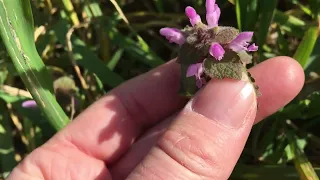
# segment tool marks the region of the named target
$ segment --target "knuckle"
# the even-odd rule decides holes
[[[223,152],[221,152],[220,148],[213,148],[219,146],[217,142],[214,141],[208,136],[193,127],[189,127],[185,125],[182,125],[177,128],[171,128],[164,134],[162,138],[158,143],[159,148],[163,151],[169,156],[181,165],[193,173],[197,175],[203,179],[211,179],[220,174],[224,170],[221,164],[221,160],[223,157]]]

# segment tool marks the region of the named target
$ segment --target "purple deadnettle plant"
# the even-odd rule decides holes
[[[219,26],[218,22],[221,14],[221,11],[215,0],[206,0],[206,20],[207,24],[203,23],[200,16],[193,7],[186,7],[185,12],[190,21],[191,26],[187,26],[182,30],[174,28],[162,28],[159,33],[166,38],[171,43],[178,44],[180,49],[177,62],[181,64],[181,70],[182,72],[180,93],[185,96],[192,96],[212,78],[221,79],[228,78],[238,80],[249,81],[254,85],[257,95],[260,95],[258,88],[255,84],[253,79],[247,70],[246,65],[252,63],[252,56],[247,53],[249,52],[258,51],[258,46],[250,42],[253,36],[253,32],[239,32],[239,30],[233,27]]]

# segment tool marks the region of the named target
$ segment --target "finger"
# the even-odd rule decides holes
[[[231,80],[213,80],[208,83],[207,86],[193,98],[168,128],[164,134],[152,148],[148,154],[137,167],[127,178],[131,180],[138,179],[149,179],[153,177],[159,177],[159,179],[227,179],[229,176],[241,152],[255,119],[256,111],[256,99],[252,85],[246,82]]]
[[[110,177],[104,161],[111,162],[124,152],[141,130],[144,126],[148,126],[181,107],[182,107],[185,101],[178,96],[177,93],[179,86],[179,66],[172,61],[154,70],[136,78],[124,84],[110,92],[107,96],[96,102],[64,129],[43,146],[37,149],[32,153],[15,169],[9,178],[16,179],[28,179],[36,177],[43,179],[49,179],[47,177],[56,177],[56,179],[63,179],[67,176],[77,179],[85,177],[92,179],[109,179]],[[84,173],[87,175],[80,178],[75,178]],[[72,164],[77,164],[77,166],[72,166]]]
[[[95,159],[76,149],[72,147],[57,145],[59,146],[48,146],[46,144],[38,148],[20,162],[18,166],[14,168],[7,180],[37,180],[41,179],[60,180],[74,179],[79,180],[85,179],[106,180],[112,180],[111,176],[103,161]]]
[[[113,90],[104,97],[91,106],[81,114],[70,124],[53,138],[49,143],[56,144],[68,144],[78,149],[95,158],[103,160],[108,164],[113,162],[128,149],[135,139],[146,127],[150,126],[174,112],[183,107],[186,101],[178,95],[180,71],[178,65],[172,61],[154,70],[125,83],[119,87]]]
[[[301,89],[303,82],[304,76],[302,71],[300,65],[290,58],[284,57],[277,57],[264,62],[250,70],[253,75],[256,79],[261,91],[263,95],[257,100],[260,105],[257,115],[256,122],[260,121],[264,117],[269,115],[277,110],[292,100]],[[136,143],[132,146],[130,150],[117,164],[113,166],[111,172],[114,178],[119,179],[124,179],[141,160],[144,156],[150,149],[165,130],[169,124],[169,122],[166,122],[159,125],[153,129]],[[277,101],[272,102],[268,99],[274,99],[274,97]],[[276,77],[282,77],[275,81]]]
[[[299,63],[295,60],[291,58],[287,57],[277,57],[263,63],[259,64],[250,70],[250,71],[258,82],[256,82],[259,87],[262,94],[258,99],[259,108],[257,114],[256,123],[260,121],[264,118],[272,114],[290,102],[301,90],[303,86],[305,79],[304,72]]]

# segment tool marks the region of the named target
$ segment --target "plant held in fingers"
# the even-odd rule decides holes
[[[206,18],[207,24],[202,23],[201,17],[199,16],[194,8],[189,6],[184,10],[189,19],[192,26],[187,26],[182,30],[174,28],[163,28],[160,30],[160,34],[166,37],[170,43],[174,43],[178,44],[180,49],[177,62],[181,64],[181,68],[182,72],[180,93],[185,96],[192,96],[212,78],[221,79],[228,78],[238,80],[250,81],[255,87],[257,95],[260,95],[258,88],[255,84],[253,79],[247,69],[245,65],[252,63],[252,56],[247,53],[249,52],[258,51],[258,46],[250,42],[253,36],[253,32],[239,32],[239,30],[233,27],[219,26],[218,23],[221,13],[220,9],[214,0],[206,0]]]

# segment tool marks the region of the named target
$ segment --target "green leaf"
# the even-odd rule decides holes
[[[303,37],[305,30],[306,24],[307,23],[302,20],[294,16],[290,15],[278,10],[275,11],[274,22],[275,22],[280,26],[282,30],[286,31],[287,33],[297,37]]]
[[[9,103],[16,103],[14,102],[20,101],[27,100],[27,98],[19,96],[12,96],[8,94],[1,90],[0,91],[0,98],[6,102]]]
[[[110,70],[114,70],[116,66],[120,60],[123,54],[124,50],[125,49],[120,49],[116,51],[109,62],[108,61],[108,65],[107,65]]]
[[[297,143],[297,137],[292,133],[294,132],[287,131],[287,135],[290,145],[290,149],[294,157],[294,163],[297,170],[300,176],[300,179],[307,180],[319,180],[319,179],[316,173],[311,164],[306,156],[303,151],[303,149],[301,149]]]
[[[82,40],[75,35],[72,36],[71,40],[73,48],[73,52],[74,58],[78,64],[79,64],[91,72],[96,74],[102,82],[112,87],[115,87],[120,84],[124,81],[122,77],[121,77],[117,74],[111,71],[103,62],[103,61],[98,58],[95,53],[91,51]],[[61,43],[65,45],[66,44],[65,39],[65,34],[67,33],[68,29],[68,24],[65,20],[60,20],[53,28],[57,37],[57,38]]]
[[[246,73],[246,70],[244,66],[243,66],[239,56],[234,52],[231,51],[226,53],[224,58],[220,61],[210,58],[205,59],[204,64],[204,68],[205,74],[211,78],[215,78],[220,79],[229,78],[239,80],[241,80],[243,76],[243,73]]]
[[[310,8],[313,14],[314,19],[316,19],[318,17],[320,10],[320,0],[309,0]]]
[[[281,53],[281,55],[287,55],[288,57],[289,53],[289,46],[286,38],[285,37],[285,33],[283,32],[282,31],[279,27],[277,27],[277,31],[279,36],[277,39],[277,43]]]
[[[107,22],[103,22],[104,26],[103,27],[104,29],[108,34],[113,44],[124,48],[126,52],[137,58],[137,60],[138,60],[151,67],[154,68],[164,63],[166,61],[164,61],[158,56],[148,47],[146,43],[141,43],[142,39],[138,37],[137,36],[138,42],[133,40],[127,36],[124,35],[118,31],[115,27],[117,24],[114,19],[110,18]]]
[[[236,12],[237,17],[238,27],[240,31],[243,31],[243,27],[246,21],[246,13],[247,7],[246,9],[249,0],[235,0]]]
[[[87,13],[88,17],[99,17],[103,16],[103,14],[98,3],[97,2],[93,2],[93,3],[86,3],[86,5],[84,7],[84,11]],[[86,2],[89,1],[87,0],[86,0]]]
[[[257,12],[258,5],[258,1],[256,0],[236,0],[236,4],[235,2],[236,8],[236,13],[237,17],[238,27],[241,31],[253,30],[257,20],[258,16],[258,10]]]
[[[164,12],[163,1],[164,0],[153,0],[154,3],[158,12],[163,13]]]
[[[274,13],[276,9],[277,3],[278,5],[278,0],[261,0],[263,1],[259,1],[260,17],[259,22],[258,41],[258,45],[261,47],[264,45],[269,31],[269,28],[273,19]],[[262,48],[260,48],[260,52],[261,52]]]
[[[218,42],[222,44],[226,44],[229,43],[236,38],[239,34],[239,30],[235,28],[231,27],[223,26],[219,26],[219,28],[215,28],[218,30],[216,30],[217,34],[215,37],[216,42]]]
[[[196,85],[196,80],[194,76],[192,77],[186,77],[187,71],[189,67],[189,65],[183,64],[181,64],[181,74],[180,85],[179,94],[182,96],[188,97],[192,97],[198,90],[198,89]]]
[[[184,43],[180,48],[179,53],[177,58],[177,62],[182,63],[180,64],[190,65],[196,63],[201,57],[201,53],[198,52],[193,46],[188,44],[189,43]]]
[[[291,0],[291,4],[292,3],[298,6],[302,11],[308,15],[312,16],[312,14],[311,9],[303,4],[304,3],[299,2],[299,0]]]
[[[0,112],[2,112],[0,115],[0,167],[1,171],[0,174],[2,174],[5,178],[9,173],[17,164],[16,160],[15,159],[15,155],[13,141],[12,131],[10,122],[10,118],[6,108],[3,102],[2,100],[0,103]]]
[[[72,22],[74,25],[78,25],[80,22],[79,18],[78,17],[76,12],[75,12],[73,4],[71,0],[61,0],[68,15],[68,17]]]
[[[316,43],[318,37],[319,31],[318,27],[310,27],[306,32],[293,58],[297,60],[303,68],[306,68],[308,63],[308,61]]]
[[[237,164],[232,174],[230,179],[233,180],[268,180],[275,179],[288,180],[292,180],[299,179],[299,175],[296,170],[293,166],[271,165],[268,166],[264,165],[251,165]],[[320,174],[320,169],[316,169],[317,174]]]
[[[58,130],[62,128],[68,124],[69,120],[55,99],[53,92],[52,81],[44,64],[38,54],[34,42],[34,27],[32,14],[30,6],[30,1],[20,0],[0,0],[0,33],[9,54],[16,68],[24,83],[43,112],[54,128]]]
[[[313,92],[308,99],[310,100],[310,101],[307,111],[308,118],[313,118],[320,115],[319,106],[320,108],[320,91],[315,91],[317,92]]]

